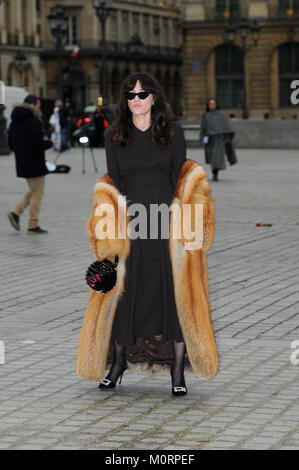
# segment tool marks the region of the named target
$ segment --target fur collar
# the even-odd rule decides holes
[[[42,115],[40,110],[38,110],[32,105],[25,103],[16,103],[13,105],[13,109],[20,108],[27,110],[33,113],[38,119],[42,120]]]

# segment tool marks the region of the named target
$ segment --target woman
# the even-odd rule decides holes
[[[207,103],[205,112],[202,118],[200,140],[205,146],[205,162],[211,164],[214,181],[218,181],[218,171],[221,170],[226,169],[225,152],[227,152],[228,160],[231,165],[237,163],[235,152],[232,143],[234,132],[231,127],[229,122],[224,113],[220,110],[219,106],[214,98],[210,98]]]
[[[213,237],[213,199],[208,197],[209,189],[205,173],[197,163],[186,159],[186,145],[182,128],[174,124],[170,116],[162,90],[154,77],[147,73],[133,73],[128,76],[122,84],[114,122],[106,134],[106,150],[108,174],[101,177],[95,188],[93,216],[87,221],[90,243],[96,259],[119,256],[116,286],[105,295],[92,291],[81,334],[77,362],[77,373],[89,379],[96,379],[102,376],[107,363],[112,362],[108,375],[100,382],[99,389],[112,389],[130,363],[130,368],[146,364],[146,371],[152,373],[163,371],[171,364],[172,392],[175,396],[185,395],[187,391],[184,375],[184,366],[191,363],[196,374],[204,378],[211,378],[217,371],[218,359],[209,309],[205,252],[210,247]],[[192,255],[183,248],[187,240],[183,236],[178,240],[162,237],[160,220],[154,225],[150,216],[151,204],[164,204],[169,209],[175,201],[178,205],[192,201],[202,201],[206,217],[203,248]],[[146,209],[146,231],[142,238],[122,238],[108,235],[104,240],[96,236],[96,227],[101,219],[98,209],[107,203],[116,208],[116,216],[112,222],[117,227],[119,222],[129,228],[129,209],[132,204],[139,203]],[[182,222],[171,213],[167,223],[171,231]],[[194,281],[188,278],[194,268]],[[157,230],[158,237],[152,238],[151,233]],[[187,338],[187,356],[185,338]]]

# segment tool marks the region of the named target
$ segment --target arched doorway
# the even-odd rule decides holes
[[[19,86],[19,81],[17,69],[15,63],[11,63],[8,68],[7,75],[7,85],[10,86]]]
[[[127,67],[126,67],[123,72],[123,79],[125,79],[130,73],[130,69]]]
[[[35,92],[35,86],[34,73],[33,68],[31,64],[27,64],[24,71],[24,88],[29,92],[27,93],[34,94]]]
[[[237,108],[242,109],[244,106],[244,99],[245,95],[244,88],[244,54],[241,48],[237,45],[224,44],[215,48],[215,68],[216,90],[216,98],[221,108]]]
[[[120,89],[120,85],[121,81],[119,68],[118,67],[114,67],[112,71],[111,78],[111,87],[112,101],[113,105],[118,100]]]
[[[166,70],[164,75],[163,86],[164,91],[166,96],[167,101],[171,106],[173,110],[172,90],[172,82],[170,72],[169,70]]]
[[[154,75],[157,80],[158,81],[160,85],[162,85],[161,82],[161,74],[160,69],[156,69],[155,73]]]
[[[176,71],[174,75],[173,99],[173,111],[175,116],[181,116],[183,111],[183,100],[182,91],[183,93],[182,77],[179,71]]]
[[[68,67],[63,70],[63,101],[69,98],[71,105],[75,112],[79,112],[84,109],[85,105],[85,76],[80,63],[76,60],[72,59]]]

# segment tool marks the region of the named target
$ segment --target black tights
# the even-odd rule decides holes
[[[172,376],[172,385],[173,387],[180,386],[185,386],[184,373],[184,360],[185,356],[186,348],[185,342],[180,342],[172,341],[173,358],[173,362],[171,370]]]
[[[118,344],[116,341],[113,341],[113,362],[111,367],[109,373],[106,378],[112,381],[112,382],[116,382],[123,368],[125,361],[125,357],[126,347],[127,346]]]
[[[184,360],[186,349],[185,342],[180,342],[172,341],[173,361],[171,370],[172,374],[172,386],[185,386],[184,375]],[[110,369],[109,373],[106,378],[114,382],[117,380],[123,368],[125,361],[126,346],[118,344],[116,341],[113,341],[113,362]]]

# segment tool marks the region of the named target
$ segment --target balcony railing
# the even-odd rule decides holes
[[[174,60],[182,60],[182,51],[180,48],[154,45],[144,45],[142,50],[138,54],[138,58],[152,57]],[[126,43],[122,42],[107,40],[106,43],[106,53],[110,55],[118,55],[125,56],[128,58],[136,59],[136,53],[130,53],[130,52]],[[80,48],[80,54],[91,53],[96,54],[97,52],[101,55],[102,47],[101,41],[91,39],[89,40],[83,40],[79,42]],[[52,41],[43,41],[42,47],[46,53],[54,53],[56,49],[55,43]],[[65,47],[65,53],[70,53],[75,45],[67,44]]]
[[[219,6],[217,7],[210,2],[210,5],[206,6],[206,19],[211,20],[227,20],[230,18],[239,18],[242,16],[246,16],[245,13],[244,8],[241,4],[241,2],[237,5],[231,6],[227,11],[224,4],[224,6],[220,8]]]
[[[21,41],[19,35],[16,33],[8,33],[6,42],[0,39],[0,45],[11,46],[30,47],[35,47],[34,36],[29,35],[25,35],[23,41]]]
[[[269,9],[270,17],[274,18],[272,17],[283,19],[291,19],[295,17],[297,20],[299,16],[299,2],[298,0],[279,2],[279,0],[274,4],[270,5]]]

